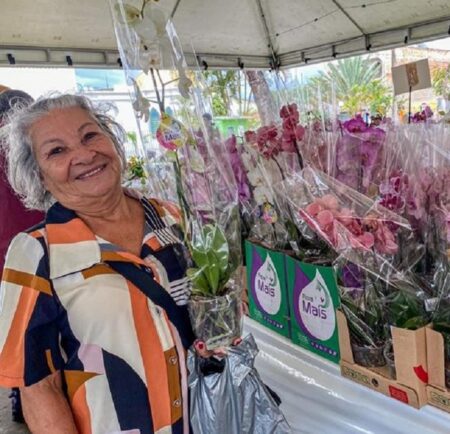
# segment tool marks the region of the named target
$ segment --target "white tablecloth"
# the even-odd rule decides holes
[[[283,402],[281,407],[295,433],[322,434],[446,434],[450,434],[450,415],[429,405],[417,410],[341,377],[339,367],[293,344],[288,340],[274,333],[250,319],[246,318],[245,325],[245,333],[253,333],[261,353],[257,357],[256,366],[264,382],[279,394]]]

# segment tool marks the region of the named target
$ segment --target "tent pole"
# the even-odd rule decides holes
[[[263,8],[261,2],[261,0],[256,0],[256,3],[258,7],[260,14],[261,19],[263,24],[266,37],[270,51],[270,55],[275,69],[278,69],[279,65],[279,57],[276,52],[273,45],[272,40],[267,22]]]
[[[181,1],[182,0],[177,0],[176,4],[174,6],[170,15],[170,17],[172,20],[176,12]]]

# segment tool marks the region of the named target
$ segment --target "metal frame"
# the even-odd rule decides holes
[[[185,53],[188,65],[194,68],[198,67],[198,57],[206,61],[209,68],[237,69],[242,63],[246,68],[253,69],[286,68],[363,54],[372,51],[377,51],[404,46],[446,37],[450,34],[450,16],[443,17],[437,20],[422,22],[411,25],[389,29],[331,43],[301,49],[281,54],[275,52],[260,0],[256,0],[261,14],[269,49],[267,56],[254,55],[238,53],[234,54],[220,53]],[[28,67],[32,66],[51,67],[116,68],[121,67],[118,51],[109,49],[101,50],[64,47],[60,48],[7,45],[0,45],[0,67],[7,66]]]

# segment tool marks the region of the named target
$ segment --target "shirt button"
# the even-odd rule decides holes
[[[171,356],[169,359],[169,363],[172,365],[176,365],[177,363],[177,357],[175,356]]]
[[[181,400],[179,399],[175,399],[177,400],[173,401],[173,406],[176,407],[180,407],[181,405]]]

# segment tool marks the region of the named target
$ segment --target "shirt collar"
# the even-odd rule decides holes
[[[56,203],[48,210],[45,224],[49,254],[49,258],[50,278],[53,279],[88,268],[97,263],[101,262],[101,252],[100,247],[95,235],[87,225],[77,216],[75,212],[66,208],[59,203]]]
[[[75,212],[56,202],[48,211],[46,216],[45,225],[49,255],[49,265],[50,279],[57,278],[83,270],[103,261],[102,256],[101,247],[96,236],[92,231]],[[137,199],[141,199],[140,194],[133,190],[125,189],[126,194]],[[136,262],[141,262],[139,258],[136,258]],[[125,260],[130,261],[129,257]]]

